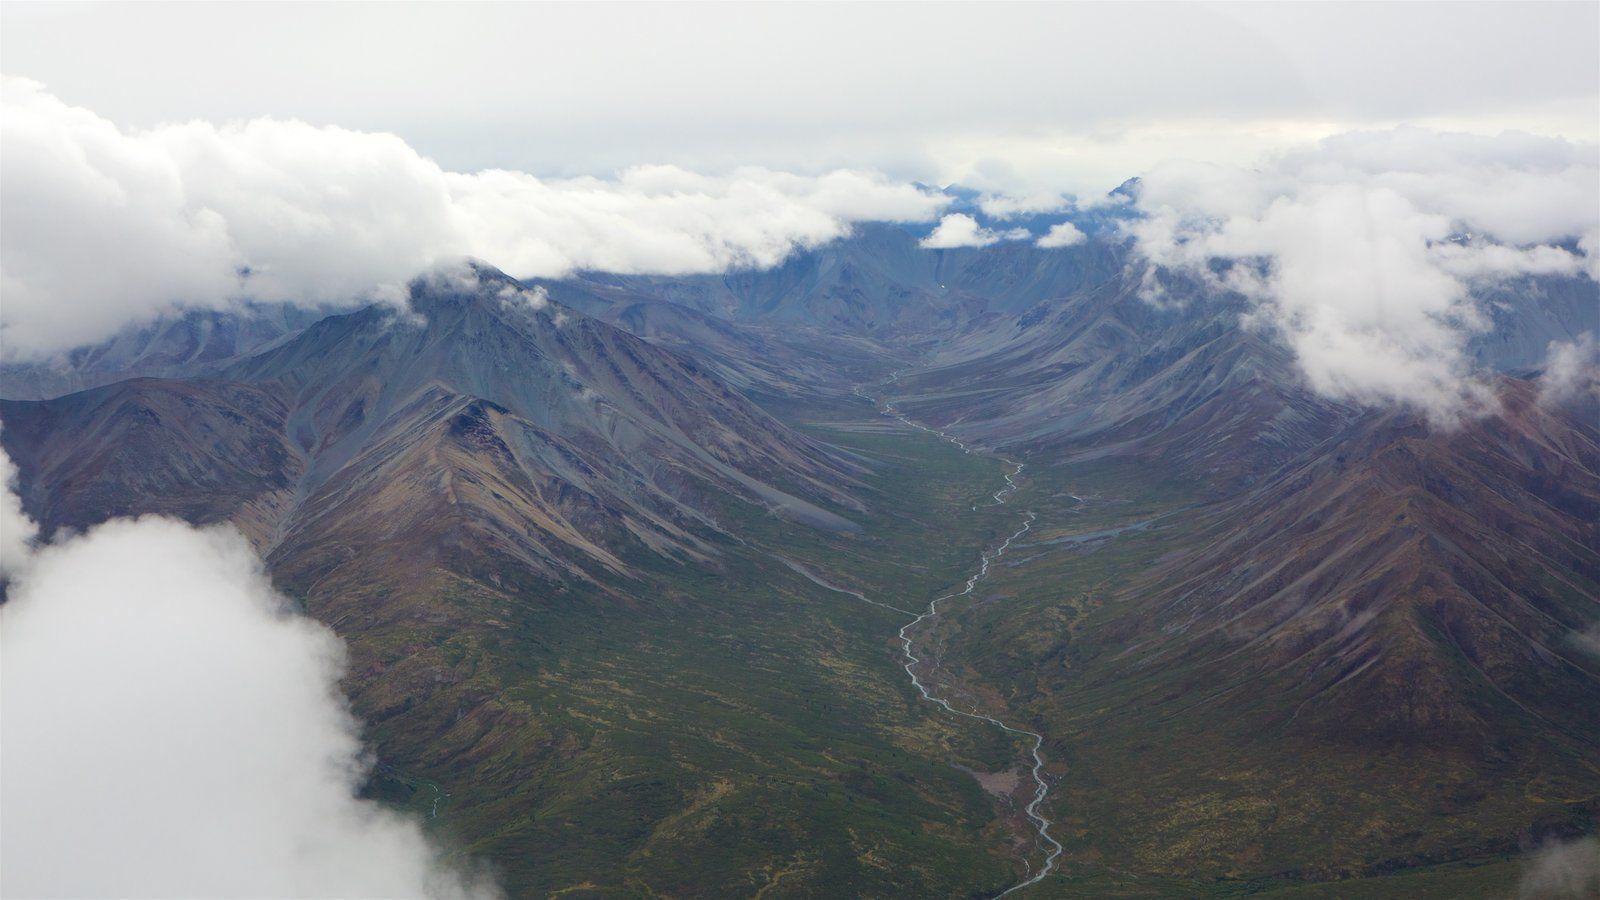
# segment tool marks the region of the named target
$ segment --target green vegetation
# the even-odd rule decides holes
[[[431,814],[435,789],[445,798],[431,822],[466,853],[492,861],[514,896],[992,896],[1017,881],[1037,852],[1016,801],[983,786],[1020,770],[1024,747],[1002,731],[943,714],[917,696],[903,673],[896,632],[908,616],[816,584],[793,568],[907,611],[964,581],[979,557],[1031,510],[1040,518],[971,597],[950,605],[925,640],[937,648],[939,684],[991,713],[1045,733],[1053,833],[1067,847],[1059,873],[1025,896],[1234,897],[1505,896],[1521,870],[1502,837],[1525,825],[1530,804],[1543,803],[1551,825],[1571,828],[1587,796],[1568,759],[1542,781],[1527,781],[1528,767],[1549,764],[1553,749],[1505,767],[1506,787],[1490,786],[1470,759],[1389,757],[1298,737],[1280,715],[1295,686],[1262,672],[1214,682],[1202,659],[1181,656],[1130,668],[1127,648],[1183,620],[1170,610],[1148,608],[1140,589],[1175,556],[1207,545],[1203,487],[1125,459],[1027,469],[1010,504],[988,505],[1005,467],[889,421],[862,404],[784,408],[791,423],[869,463],[857,494],[870,505],[858,533],[827,533],[727,497],[710,511],[739,542],[717,538],[709,560],[677,563],[638,546],[624,553],[630,576],[594,571],[594,583],[555,585],[479,558],[454,581],[420,587],[413,617],[356,633],[354,668],[385,670],[354,697],[391,774],[375,780],[371,793]]]
[[[1140,664],[1129,650],[1187,622],[1184,608],[1152,608],[1145,598],[1166,560],[1206,546],[1205,516],[1194,509],[1203,494],[1182,482],[1157,480],[1135,465],[1102,460],[1092,464],[1030,469],[1016,503],[1040,513],[1031,541],[1016,546],[970,603],[952,607],[940,623],[944,667],[953,682],[983,687],[994,712],[1045,733],[1052,792],[1046,811],[1058,824],[1053,833],[1066,845],[1061,877],[1026,893],[1031,896],[1507,897],[1521,865],[1505,857],[1530,827],[1592,830],[1596,782],[1594,763],[1528,729],[1517,749],[1485,764],[1472,748],[1401,746],[1393,751],[1301,733],[1285,718],[1301,701],[1302,686],[1282,673],[1239,670],[1231,681],[1216,680],[1209,655],[1187,652]]]
[[[432,821],[468,853],[490,860],[514,895],[990,896],[1016,881],[1023,869],[1019,831],[971,773],[1005,771],[1019,765],[1021,745],[997,730],[943,715],[916,695],[900,667],[896,630],[908,617],[813,583],[782,561],[791,560],[830,582],[909,610],[965,579],[984,548],[1015,526],[1015,509],[969,511],[1001,483],[1001,463],[961,452],[934,437],[895,428],[861,403],[808,416],[812,434],[859,454],[872,467],[861,495],[871,505],[860,533],[828,534],[729,499],[715,514],[747,543],[722,542],[707,564],[683,565],[643,552],[629,556],[636,577],[577,588],[518,581],[514,571],[480,567],[423,601],[416,619],[362,632],[353,640],[354,667],[387,666],[392,676],[354,698],[392,775],[372,790],[418,809],[433,783],[449,797]],[[487,626],[453,630],[429,618],[483,621]],[[456,722],[443,732],[418,730],[416,722]],[[429,690],[409,695],[409,669]]]

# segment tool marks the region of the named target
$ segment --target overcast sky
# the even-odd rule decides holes
[[[378,4],[38,5],[10,2],[1,10],[0,57],[6,74],[39,80],[57,97],[131,128],[201,117],[213,122],[270,115],[396,134],[449,171],[504,167],[545,175],[603,174],[641,163],[673,163],[708,172],[751,163],[793,171],[870,167],[900,177],[1018,192],[1041,189],[1102,190],[1168,157],[1246,163],[1264,151],[1346,130],[1406,123],[1487,133],[1512,128],[1585,140],[1600,138],[1600,5],[1589,3],[1350,4],[690,5]]]
[[[922,223],[930,251],[1023,242],[1063,253],[1086,238],[1071,224],[1037,230],[1004,221],[1003,210],[1066,213],[1135,175],[1144,179],[1126,233],[1159,268],[1235,273],[1215,289],[1244,293],[1291,347],[1317,390],[1366,403],[1411,402],[1443,422],[1493,405],[1463,348],[1486,321],[1476,298],[1485,284],[1533,274],[1600,279],[1600,3],[1547,4],[1003,5],[240,4],[0,6],[0,235],[0,348],[13,357],[45,357],[187,308],[228,309],[250,301],[348,305],[404,296],[403,283],[432,267],[475,256],[520,277],[562,277],[578,271],[683,274],[765,267],[848,234],[859,221]],[[949,197],[911,182],[978,188],[987,222],[947,209]],[[1214,269],[1216,260],[1269,261],[1269,266]]]

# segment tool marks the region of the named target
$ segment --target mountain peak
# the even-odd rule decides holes
[[[494,303],[497,307],[522,308],[537,311],[549,307],[551,302],[548,293],[543,287],[526,285],[493,266],[475,259],[466,258],[457,262],[439,266],[413,279],[408,286],[408,296],[413,311],[424,315],[448,307],[464,307],[477,304]]]

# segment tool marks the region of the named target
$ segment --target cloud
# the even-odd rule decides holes
[[[1518,897],[1541,900],[1593,897],[1600,893],[1600,839],[1591,836],[1565,841],[1549,842],[1526,862],[1518,888]]]
[[[1031,236],[1027,229],[1020,228],[999,232],[982,227],[972,216],[958,213],[944,216],[933,231],[919,242],[919,246],[928,249],[943,249],[984,247],[1006,240],[1024,240]]]
[[[1578,245],[1579,250],[1585,257],[1587,264],[1587,272],[1592,281],[1600,282],[1600,226],[1586,232],[1580,239]]]
[[[1047,233],[1036,240],[1034,245],[1046,249],[1067,247],[1082,243],[1086,240],[1086,236],[1070,222],[1062,222],[1051,226]]]
[[[0,288],[5,295],[0,331],[8,358],[35,358],[109,337],[123,327],[187,308],[228,308],[250,299],[315,305],[350,304],[395,293],[396,287],[434,264],[470,255],[522,277],[558,277],[583,268],[624,273],[690,274],[776,265],[791,253],[844,236],[855,221],[930,221],[949,199],[872,173],[841,171],[806,177],[750,167],[711,177],[668,166],[637,167],[610,178],[541,179],[522,172],[491,170],[471,174],[446,171],[394,136],[264,118],[218,125],[198,121],[125,132],[89,110],[67,105],[30,80],[7,77],[2,84]]]
[[[1569,636],[1570,642],[1579,649],[1600,658],[1600,620],[1585,629],[1572,631]]]
[[[536,286],[529,288],[507,284],[501,286],[496,293],[496,298],[502,303],[523,306],[532,310],[540,310],[546,308],[549,304],[549,297],[547,289],[542,286]]]
[[[1594,146],[1512,133],[1491,138],[1404,128],[1386,132],[1342,135],[1278,157],[1256,170],[1173,162],[1142,176],[1136,204],[1144,217],[1125,226],[1146,258],[1157,267],[1184,272],[1214,289],[1236,291],[1256,303],[1249,321],[1279,332],[1293,349],[1310,386],[1327,396],[1370,404],[1400,403],[1420,409],[1441,424],[1493,408],[1492,393],[1467,359],[1466,342],[1488,326],[1474,293],[1490,283],[1532,275],[1577,275],[1592,268],[1592,243],[1568,247],[1600,222],[1600,171]],[[1147,296],[1160,296],[1161,280],[1147,281]]]
[[[594,173],[665,161],[704,171],[757,162],[779,169],[816,171],[838,166],[874,166],[908,179],[1017,192],[1070,188],[1089,197],[1169,156],[1253,163],[1265,149],[1350,129],[1413,120],[1463,130],[1518,128],[1577,136],[1595,135],[1600,16],[1592,4],[1476,5],[1396,4],[1335,5],[961,4],[919,7],[916,16],[892,5],[641,6],[620,24],[609,7],[485,4],[466,16],[449,4],[367,7],[226,3],[199,15],[193,7],[1,5],[0,52],[9,71],[33,76],[120,123],[142,126],[197,117],[223,122],[271,110],[283,116],[401,134],[418,150],[457,172],[496,167],[543,173]],[[991,185],[966,180],[999,161],[1012,171]],[[562,77],[530,77],[526,37],[539,35],[538,70]]]
[[[1594,334],[1586,333],[1571,342],[1550,341],[1539,383],[1541,401],[1549,403],[1563,403],[1583,395],[1600,399],[1600,351]]]
[[[1038,193],[1017,196],[1001,194],[988,194],[979,199],[978,206],[985,215],[993,219],[1006,220],[1028,215],[1059,213],[1071,210],[1075,204],[1071,198],[1055,191],[1046,191]]]
[[[495,897],[492,881],[451,868],[414,819],[355,796],[371,764],[337,685],[344,668],[344,645],[326,628],[296,613],[273,591],[246,539],[228,527],[200,530],[166,518],[113,521],[38,550],[17,575],[0,615],[0,853],[6,860],[0,887],[8,897]]]
[[[470,253],[519,276],[559,277],[575,270],[678,275],[775,266],[797,250],[818,246],[848,234],[852,221],[921,221],[931,219],[949,199],[867,173],[840,171],[810,179],[763,169],[741,169],[725,176],[705,176],[667,165],[628,169],[613,179],[582,178],[545,181],[520,172],[495,171],[447,177]]]
[[[9,456],[0,449],[0,578],[7,578],[17,573],[31,551],[30,545],[37,532],[36,523],[23,511],[20,499],[16,492],[17,471]]]

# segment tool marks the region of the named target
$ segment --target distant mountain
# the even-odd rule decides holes
[[[910,358],[906,352],[870,338],[795,324],[776,324],[747,320],[733,321],[680,304],[658,299],[646,291],[600,281],[573,280],[538,283],[556,300],[656,344],[686,355],[710,367],[720,379],[754,397],[783,398],[848,396],[853,385],[877,380]]]
[[[1543,365],[1552,341],[1571,342],[1586,334],[1600,336],[1600,299],[1595,282],[1585,277],[1518,277],[1495,285],[1483,293],[1482,304],[1488,319],[1487,327],[1470,339],[1466,349],[1475,362],[1494,371],[1524,373],[1537,370]]]
[[[1247,307],[1237,298],[1198,298],[1157,307],[1139,297],[1139,270],[1135,267],[1070,297],[1050,299],[943,346],[931,362],[901,377],[894,387],[901,408],[970,442],[1016,453],[1042,453],[1055,462],[1119,455],[1152,460],[1222,485],[1258,478],[1297,456],[1357,417],[1357,410],[1318,397],[1301,383],[1291,353],[1270,335],[1239,326]]]
[[[329,311],[284,304],[255,304],[233,311],[196,310],[143,325],[129,327],[105,342],[59,354],[45,360],[18,362],[10,359],[0,363],[0,396],[9,399],[47,399],[136,376],[168,377],[198,374],[282,341],[328,315]]]
[[[981,248],[929,250],[918,247],[918,236],[898,226],[870,223],[857,226],[854,235],[793,256],[774,269],[709,276],[670,277],[583,275],[571,280],[575,287],[600,292],[617,289],[675,303],[728,320],[811,326],[832,333],[901,340],[946,336],[999,315],[1017,313],[1042,300],[1064,297],[1093,285],[1120,270],[1123,255],[1113,244],[1092,242],[1065,249],[1040,249],[1025,241],[1008,241]]]

